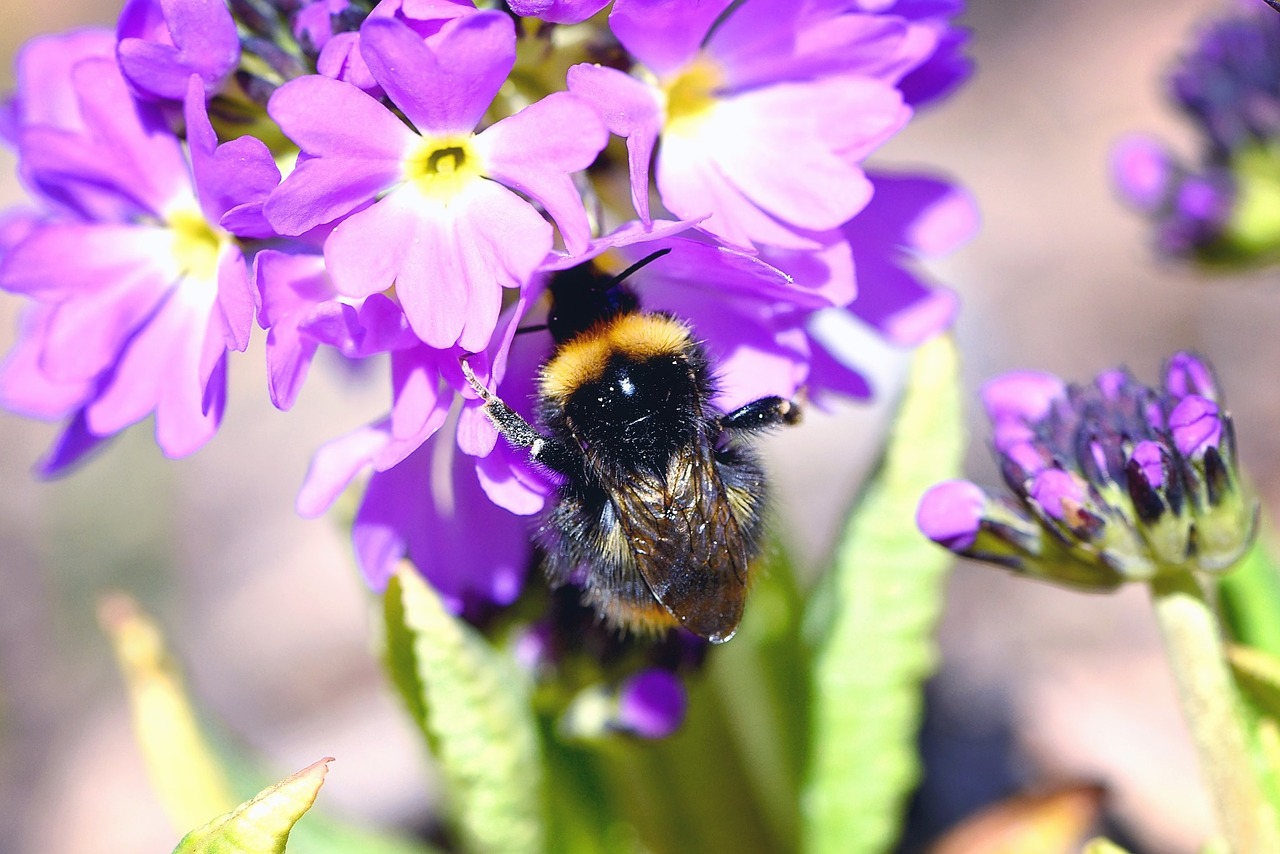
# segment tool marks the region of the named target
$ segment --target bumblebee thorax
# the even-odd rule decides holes
[[[672,454],[696,441],[705,422],[703,407],[708,394],[705,359],[684,325],[664,315],[636,313],[617,316],[565,343],[545,368],[541,382],[545,423],[553,431],[566,432],[589,457],[613,469],[663,469]]]

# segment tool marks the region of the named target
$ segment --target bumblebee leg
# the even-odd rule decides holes
[[[751,402],[720,418],[720,428],[727,433],[749,433],[768,429],[775,426],[796,424],[800,420],[801,410],[794,402],[781,397],[771,396]]]
[[[466,360],[462,359],[460,363],[464,377],[484,403],[483,410],[509,444],[516,448],[529,448],[530,458],[556,471],[565,472],[571,458],[561,442],[540,433],[530,424],[478,381]]]

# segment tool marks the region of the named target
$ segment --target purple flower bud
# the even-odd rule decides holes
[[[1223,430],[1223,421],[1217,404],[1207,398],[1196,395],[1189,395],[1181,400],[1169,415],[1169,428],[1178,451],[1186,457],[1195,457],[1202,454],[1209,448],[1217,448],[1222,440]]]
[[[1192,223],[1218,226],[1223,223],[1231,211],[1234,193],[1220,180],[1215,180],[1215,175],[1189,175],[1178,189],[1174,203],[1176,211],[1184,218]]]
[[[1157,441],[1145,440],[1138,443],[1134,448],[1130,459],[1137,464],[1137,470],[1142,476],[1148,486],[1155,490],[1161,490],[1165,484],[1165,453],[1161,445]]]
[[[1006,499],[962,480],[942,483],[925,494],[917,512],[917,524],[928,537],[953,551],[1028,575],[1087,589],[1111,589],[1126,581],[1148,581],[1166,568],[1188,566],[1213,573],[1233,566],[1255,537],[1257,502],[1241,487],[1231,419],[1214,399],[1219,393],[1207,362],[1185,351],[1167,360],[1163,390],[1145,385],[1124,369],[1104,370],[1088,385],[1070,384],[1038,372],[1013,373],[986,384],[982,397],[993,419],[999,467],[1014,496]]]
[[[983,490],[971,482],[960,480],[952,480],[935,485],[926,492],[918,506],[916,520],[918,528],[930,539],[954,552],[961,552],[973,546],[980,528],[988,498]]]
[[[1126,137],[1116,144],[1111,154],[1111,173],[1117,188],[1128,203],[1144,213],[1155,213],[1167,197],[1174,171],[1172,160],[1164,144],[1143,134]]]
[[[1046,469],[1034,477],[1028,494],[1052,517],[1073,527],[1078,524],[1078,511],[1085,503],[1087,496],[1084,485],[1078,477],[1061,469]]]
[[[1003,450],[1002,467],[1010,484],[1016,488],[1028,479],[1049,467],[1052,462],[1051,457],[1040,444],[1029,441],[1019,441],[1007,445]]]
[[[1194,394],[1217,402],[1219,396],[1216,380],[1209,364],[1201,357],[1195,354],[1183,351],[1173,355],[1166,364],[1164,374],[1164,385],[1167,392],[1178,399]]]
[[[1095,377],[1094,384],[1105,400],[1114,402],[1119,400],[1138,384],[1126,368],[1115,368],[1101,372]]]
[[[981,396],[990,420],[997,424],[1006,420],[1038,422],[1048,414],[1054,400],[1064,396],[1066,389],[1062,380],[1053,374],[1036,371],[1017,371],[1003,375],[987,382],[981,390]]]
[[[621,685],[618,700],[618,715],[615,726],[621,730],[643,738],[656,739],[664,738],[674,733],[683,721],[687,704],[687,697],[683,683],[675,674],[663,669],[647,669],[631,677]]]

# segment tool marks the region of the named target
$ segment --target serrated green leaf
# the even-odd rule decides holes
[[[174,850],[174,854],[284,854],[291,829],[313,804],[327,772],[327,763],[333,760],[329,757],[319,761],[261,792],[249,801],[188,834]]]
[[[387,622],[388,659],[398,686],[404,691],[419,685],[418,700],[409,703],[438,759],[447,782],[456,825],[467,848],[475,854],[537,852],[543,848],[541,769],[535,721],[529,704],[527,679],[468,625],[448,612],[437,595],[410,566],[399,571],[389,582],[383,603]]]
[[[177,663],[173,660],[158,626],[126,595],[117,593],[103,598],[99,605],[99,620],[114,648],[129,695],[134,729],[145,759],[150,780],[177,829],[181,830],[205,823],[212,816],[228,813],[242,797],[262,787],[267,779],[253,767],[252,761],[225,743],[212,742],[202,727],[183,686]],[[395,837],[338,822],[316,813],[307,822],[293,830],[291,854],[345,854],[354,850],[365,854],[432,854],[433,849]]]
[[[207,742],[188,699],[177,664],[170,655],[161,630],[129,596],[117,593],[103,598],[98,607],[99,622],[111,642],[127,689],[135,734],[143,754],[151,782],[174,826],[184,831],[232,808],[238,802],[224,771]]]
[[[906,800],[920,773],[914,744],[921,713],[920,685],[936,666],[931,634],[938,615],[950,556],[917,532],[913,519],[920,496],[931,484],[959,475],[964,440],[956,353],[950,339],[938,339],[917,351],[911,377],[881,466],[849,522],[826,586],[814,599],[827,598],[828,622],[816,628],[809,765],[802,805],[804,846],[808,851],[853,854],[888,850],[897,835]]]

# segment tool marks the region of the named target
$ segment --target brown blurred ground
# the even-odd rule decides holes
[[[203,707],[267,757],[283,775],[325,755],[338,756],[323,795],[331,808],[374,822],[413,822],[430,796],[431,783],[417,743],[370,657],[369,603],[350,565],[349,547],[331,524],[295,518],[291,504],[312,448],[377,413],[386,395],[334,370],[317,370],[293,413],[277,413],[266,400],[260,341],[232,365],[232,400],[220,437],[191,460],[165,461],[141,425],[83,471],[54,484],[35,483],[27,471],[54,433],[50,427],[0,415],[0,851],[83,852],[168,850],[176,838],[146,786],[117,678],[93,620],[93,600],[101,589],[128,588],[165,621]],[[1160,100],[1158,76],[1186,39],[1186,25],[1219,6],[1190,0],[1047,3],[971,0],[979,74],[955,99],[924,116],[885,152],[881,164],[932,164],[960,178],[978,197],[986,221],[978,240],[934,270],[964,296],[958,335],[969,389],[997,372],[1018,367],[1044,368],[1079,380],[1120,361],[1149,381],[1171,349],[1193,346],[1212,357],[1229,392],[1245,461],[1274,506],[1280,488],[1280,398],[1274,392],[1280,298],[1268,276],[1209,282],[1153,258],[1146,228],[1111,198],[1105,172],[1108,145],[1122,131],[1159,130],[1190,152],[1190,136]],[[958,724],[980,730],[989,716],[1011,710],[1019,770],[1027,782],[1083,775],[1110,785],[1119,821],[1149,851],[1190,852],[1204,836],[1209,819],[1154,628],[1140,591],[1104,598],[1067,593],[966,565],[956,572],[941,632],[945,669],[937,690],[949,705],[972,712]],[[823,552],[884,420],[880,410],[853,409],[836,419],[815,418],[772,442],[785,526],[811,563]],[[0,0],[0,53],[8,57],[28,34],[113,19],[115,5],[64,0],[43,7]],[[10,341],[16,300],[0,299],[0,345]],[[980,439],[974,438],[971,472],[995,481]],[[849,473],[833,482],[829,469],[848,448]],[[0,195],[17,193],[5,158]]]

